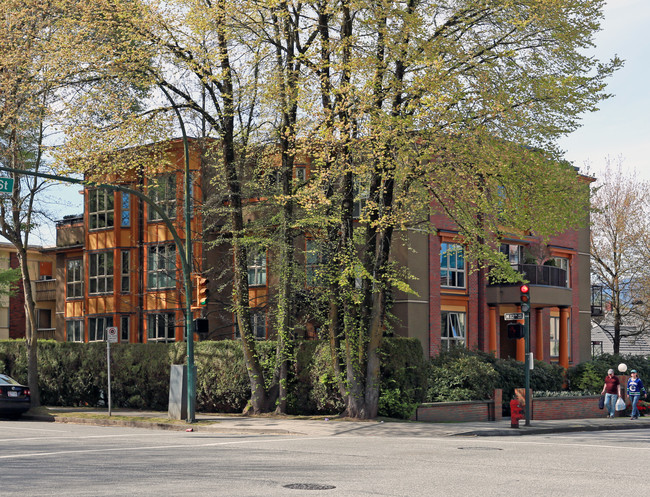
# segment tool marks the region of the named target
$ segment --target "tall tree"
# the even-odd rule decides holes
[[[650,328],[650,320],[646,312],[647,306],[647,282],[650,275],[648,269],[649,254],[647,248],[650,237],[650,224],[648,220],[650,196],[649,184],[638,177],[636,171],[624,167],[622,157],[615,161],[608,158],[604,172],[597,182],[592,194],[591,254],[593,279],[594,283],[603,287],[604,302],[613,319],[613,342],[614,354],[619,354],[623,327],[627,327],[626,335],[639,335],[647,332]]]

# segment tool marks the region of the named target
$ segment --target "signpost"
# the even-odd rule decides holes
[[[110,343],[118,343],[118,331],[117,327],[106,327],[107,347],[107,360],[108,394],[108,415],[111,416],[112,415],[111,408],[112,410],[111,401],[111,379],[110,356]]]
[[[2,177],[0,179],[0,193],[13,193],[14,183],[14,178]]]

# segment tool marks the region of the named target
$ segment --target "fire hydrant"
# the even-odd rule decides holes
[[[524,418],[523,410],[519,403],[515,398],[510,401],[511,423],[511,428],[519,428],[519,420]]]

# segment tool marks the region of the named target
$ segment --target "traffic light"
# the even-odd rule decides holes
[[[207,301],[209,293],[208,284],[209,280],[203,276],[197,275],[196,278],[196,297],[197,307],[202,307],[207,305]]]
[[[507,324],[507,335],[509,339],[518,339],[524,337],[524,326],[520,323],[511,322]]]
[[[522,312],[527,313],[530,311],[530,301],[529,286],[526,284],[522,284],[520,287],[520,306]]]

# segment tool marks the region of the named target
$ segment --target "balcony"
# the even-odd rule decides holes
[[[568,287],[567,272],[563,269],[553,266],[526,264],[512,265],[514,270],[522,274],[524,279],[528,280],[530,288],[530,296],[533,307],[556,306],[570,306],[572,302],[572,292]],[[496,282],[490,281],[488,285],[486,297],[489,305],[518,304],[520,300],[519,289],[519,284]]]
[[[34,298],[36,302],[56,301],[56,279],[44,279],[42,280],[35,280],[34,282],[35,294]]]

